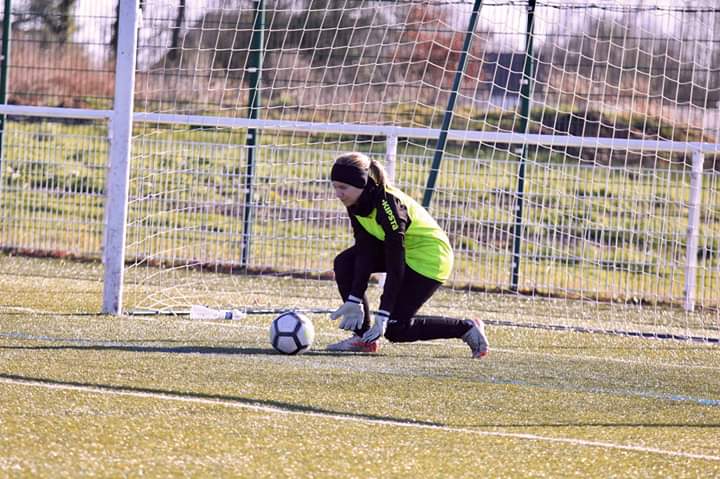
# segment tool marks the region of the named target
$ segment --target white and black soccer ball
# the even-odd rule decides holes
[[[315,332],[313,324],[306,316],[301,313],[293,311],[288,311],[278,316],[272,321],[269,332],[270,341],[274,349],[285,354],[298,354],[307,351],[311,346],[315,336]]]

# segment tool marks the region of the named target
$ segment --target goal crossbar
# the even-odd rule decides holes
[[[133,116],[133,122],[239,129],[256,128],[254,129],[317,133],[362,135],[436,140],[440,133],[440,129],[347,123],[322,123],[282,120],[266,120],[213,116],[135,112]],[[604,137],[592,137],[503,132],[448,130],[448,139],[463,142],[520,144],[553,147],[572,147],[627,150],[632,151],[662,151],[680,153],[692,153],[711,154],[719,152],[718,144],[707,142],[681,142],[669,140],[645,140]],[[113,116],[113,110],[77,109],[73,108],[0,105],[0,114],[21,116],[105,120]]]

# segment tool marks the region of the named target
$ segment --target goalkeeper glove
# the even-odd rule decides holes
[[[330,318],[334,320],[342,316],[343,318],[339,325],[339,328],[353,331],[361,329],[364,321],[364,308],[360,298],[350,295],[344,304],[334,312],[330,314]]]
[[[390,314],[386,311],[382,310],[378,310],[374,315],[374,323],[372,327],[362,336],[362,341],[367,342],[372,342],[377,340],[384,335],[387,327],[387,323],[389,319]]]

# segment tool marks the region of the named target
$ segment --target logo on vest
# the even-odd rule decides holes
[[[386,214],[392,230],[394,231],[399,228],[397,221],[387,200],[383,199],[382,202],[382,207]]]

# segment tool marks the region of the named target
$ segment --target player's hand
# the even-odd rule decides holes
[[[387,327],[387,323],[389,319],[389,312],[382,310],[378,310],[374,315],[374,323],[372,327],[366,331],[362,338],[362,341],[367,342],[372,342],[377,340],[384,335]]]
[[[334,320],[342,316],[343,318],[338,326],[342,329],[353,331],[359,330],[362,326],[364,321],[364,308],[360,298],[350,295],[344,304],[334,312],[330,314],[330,318]]]

